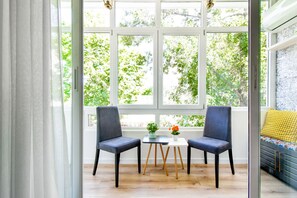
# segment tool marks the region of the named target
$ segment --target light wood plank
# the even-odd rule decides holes
[[[167,168],[169,172],[169,176],[164,175],[164,171],[161,166],[155,168],[153,164],[149,165],[153,167],[146,175],[138,174],[137,171],[137,165],[130,165],[120,164],[119,188],[114,188],[114,166],[110,164],[108,165],[99,163],[96,176],[92,176],[92,169],[93,165],[84,165],[83,174],[83,182],[84,198],[88,198],[119,197],[124,198],[132,197],[145,198],[152,197],[163,198],[168,197],[172,198],[177,197],[181,197],[218,198],[247,198],[247,165],[235,165],[236,174],[232,175],[229,164],[220,164],[220,188],[216,190],[215,185],[214,164],[195,164],[191,166],[191,174],[187,175],[186,170],[180,170],[178,180],[176,180],[174,172],[175,168],[174,164],[166,164]],[[297,198],[297,191],[263,171],[262,172],[262,187],[262,198],[278,198],[282,197],[291,198]]]

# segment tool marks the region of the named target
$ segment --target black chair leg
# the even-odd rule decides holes
[[[141,173],[141,145],[139,145],[137,149],[138,157],[138,173]]]
[[[229,155],[229,159],[232,173],[234,175],[235,174],[233,160],[232,149],[229,149],[228,151]]]
[[[118,187],[119,179],[119,168],[120,154],[115,154],[115,187],[117,188]]]
[[[191,159],[191,148],[189,145],[187,148],[187,173],[190,174]]]
[[[96,149],[95,160],[93,170],[93,175],[96,175],[96,172],[98,164],[99,157],[100,151],[100,149]]]
[[[208,152],[204,151],[204,161],[206,165],[207,163],[207,153]]]
[[[217,153],[215,156],[215,176],[216,184],[216,188],[219,188],[219,156]]]

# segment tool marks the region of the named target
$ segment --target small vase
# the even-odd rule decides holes
[[[149,133],[149,138],[151,139],[155,139],[156,138],[156,134],[154,133]]]
[[[172,135],[174,141],[178,141],[178,135]]]

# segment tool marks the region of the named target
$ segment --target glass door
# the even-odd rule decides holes
[[[63,94],[64,110],[66,129],[67,135],[68,155],[70,170],[72,176],[73,166],[73,157],[72,153],[73,145],[73,137],[72,128],[73,130],[72,121],[72,115],[73,111],[72,107],[73,103],[73,73],[72,46],[72,2],[69,0],[61,0],[60,5],[60,37],[62,65],[62,69],[63,75],[62,74],[63,88]],[[71,178],[72,182],[71,185],[73,185],[73,178]]]
[[[289,22],[283,24],[275,31],[263,31],[261,38],[261,43],[267,42],[268,48],[261,49],[261,63],[260,76],[267,75],[269,80],[266,85],[268,88],[268,108],[261,111],[259,154],[260,178],[260,194],[262,198],[273,197],[297,197],[297,147],[296,138],[297,106],[294,98],[294,86],[296,89],[297,85],[294,75],[297,76],[296,67],[294,70],[291,66],[295,64],[297,59],[293,54],[297,52],[296,45],[284,45],[285,42],[296,35],[297,27],[297,22],[289,24]],[[282,4],[278,9],[279,12],[289,1],[281,1],[271,0],[269,1],[261,1],[262,26],[275,6]],[[266,75],[261,68],[268,66],[268,72]],[[261,86],[260,92],[263,96],[263,86]],[[266,57],[267,61],[262,61]]]

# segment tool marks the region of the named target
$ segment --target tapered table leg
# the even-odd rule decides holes
[[[165,163],[167,160],[167,159],[170,147],[168,145],[166,152],[165,159]],[[163,165],[163,170],[164,168],[164,163]]]
[[[143,175],[145,175],[146,170],[149,158],[152,146],[152,144],[150,144],[150,145],[147,157],[146,162],[144,169]]]
[[[183,170],[184,168],[184,166],[181,154],[180,147],[178,145],[178,150],[181,163],[182,167]]]
[[[163,168],[165,169],[166,173],[167,177],[168,176],[168,172],[166,164],[166,162],[163,150],[162,146],[160,143],[160,148],[163,160]]]
[[[155,168],[157,165],[157,144],[155,144]]]
[[[175,165],[176,179],[178,179],[178,174],[177,165],[176,152],[176,148],[174,145],[174,155]]]

